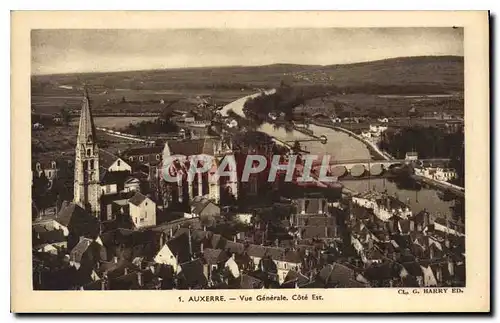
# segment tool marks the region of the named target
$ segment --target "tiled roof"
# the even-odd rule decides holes
[[[71,250],[70,254],[70,258],[71,260],[79,263],[81,260],[83,255],[87,250],[92,243],[93,242],[92,240],[87,238],[84,238],[80,240],[80,242]]]
[[[247,246],[247,254],[251,257],[263,258],[266,254],[266,247],[258,245],[252,245],[254,244]]]
[[[353,206],[351,209],[351,212],[356,219],[362,220],[371,218],[373,214],[373,210],[362,207]]]
[[[301,237],[303,239],[316,239],[314,238],[321,239],[332,238],[336,237],[337,229],[336,231],[336,226],[305,226],[301,228],[300,227]]]
[[[297,282],[299,286],[302,285],[303,285],[309,282],[309,278],[298,272],[294,270],[289,270],[284,280],[284,282]]]
[[[103,149],[99,149],[99,164],[106,169],[108,169],[116,160],[121,159],[121,158],[114,154],[108,151]],[[123,159],[122,162],[124,162]]]
[[[214,155],[214,149],[218,139],[214,138],[205,138],[201,139],[183,140],[175,141],[171,141],[167,142],[168,147],[170,151],[171,155],[180,155],[189,156],[203,154],[210,155]]]
[[[59,213],[51,218],[62,225],[66,227],[75,234],[79,236],[83,236],[91,238],[96,238],[98,234],[99,230],[99,224],[97,218],[88,213],[88,212],[79,206],[74,203],[64,202]]]
[[[131,204],[138,206],[147,199],[147,197],[139,192],[137,192],[133,197],[129,199],[129,203],[133,203]]]
[[[218,264],[226,261],[230,258],[229,257],[226,252],[220,249],[205,248],[203,251],[203,256],[207,264]]]
[[[410,231],[410,220],[406,219],[401,219],[397,222],[399,223],[399,227],[401,231],[401,233],[409,233]]]
[[[399,272],[395,271],[393,267],[393,264],[389,262],[384,262],[386,263],[378,264],[374,264],[370,267],[365,270],[364,275],[368,280],[384,280],[391,279],[395,277],[399,277]]]
[[[297,215],[298,219],[299,226],[328,226],[335,225],[336,223],[336,217],[318,216]]]
[[[319,279],[327,286],[335,286],[341,288],[363,287],[364,285],[356,281],[356,277],[355,272],[351,269],[341,264],[337,263],[332,263],[334,264],[324,266],[319,275]]]
[[[42,244],[49,243],[61,242],[66,241],[63,230],[53,230],[49,231],[45,230],[45,231],[38,230],[38,232],[37,233],[34,229],[33,236],[33,243],[34,245],[38,245]]]
[[[255,277],[245,274],[241,274],[241,276],[239,282],[239,287],[242,289],[260,289],[264,287],[264,285],[263,281]]]
[[[378,205],[386,207],[388,203],[390,209],[400,209],[400,208],[404,210],[408,206],[404,203],[398,199],[392,196],[386,196],[385,198],[381,198],[377,199],[377,203]]]
[[[132,148],[123,152],[123,156],[128,157],[132,156],[136,156],[156,154],[162,154],[164,146],[151,146],[149,147]]]
[[[200,259],[197,259],[192,261],[181,263],[180,267],[182,268],[181,274],[184,278],[187,287],[197,288],[201,288],[206,287],[208,283],[207,278],[204,274],[203,265]]]
[[[100,183],[101,185],[112,184],[116,184],[120,186],[123,186],[126,180],[130,177],[130,173],[127,171],[117,171],[111,172],[106,169],[102,167],[100,169]]]

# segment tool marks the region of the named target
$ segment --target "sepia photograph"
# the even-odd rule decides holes
[[[469,191],[477,188],[466,175],[466,136],[465,35],[468,27],[453,24],[442,26],[398,26],[250,27],[86,28],[33,28],[29,30],[29,107],[31,176],[30,183],[31,229],[31,259],[24,259],[30,266],[32,291],[72,291],[76,293],[151,290],[171,291],[177,305],[213,303],[280,302],[325,302],[324,290],[386,290],[394,297],[417,293],[423,302],[425,294],[462,294],[470,287],[470,226]],[[482,245],[475,248],[490,248],[486,236]],[[26,172],[13,163],[15,171]]]

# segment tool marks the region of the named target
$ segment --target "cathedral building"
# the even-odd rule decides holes
[[[79,126],[75,151],[74,184],[74,197],[73,202],[89,212],[99,219],[101,207],[100,204],[101,192],[99,170],[99,151],[97,143],[96,132],[92,117],[88,93],[86,93],[83,100],[79,123]]]
[[[235,160],[230,141],[225,140],[217,137],[206,137],[202,139],[197,139],[173,141],[167,142],[164,147],[162,160],[167,160],[167,156],[182,155],[187,157],[197,155],[202,155],[211,156],[214,162],[212,168],[209,172],[199,173],[194,176],[193,180],[189,181],[187,175],[190,165],[188,161],[183,165],[178,168],[173,165],[160,171],[171,173],[170,175],[178,178],[177,183],[169,183],[163,182],[164,188],[164,200],[165,206],[178,203],[182,203],[190,204],[193,199],[197,196],[204,197],[217,204],[226,204],[228,197],[234,200],[238,199],[238,185]],[[232,176],[216,176],[217,167],[226,156],[232,157],[227,159],[227,165],[225,171],[234,175]],[[173,167],[177,169],[171,169]]]

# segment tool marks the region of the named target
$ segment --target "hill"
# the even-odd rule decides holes
[[[81,92],[78,88],[84,83],[89,84],[97,107],[126,98],[127,100],[141,102],[133,106],[144,108],[152,102],[183,99],[206,95],[211,96],[219,103],[223,104],[247,94],[256,92],[258,88],[270,88],[279,86],[283,82],[290,85],[308,85],[312,84],[329,85],[337,87],[353,87],[350,92],[386,94],[391,94],[391,87],[398,87],[396,93],[404,93],[404,86],[411,90],[407,93],[446,93],[463,90],[463,57],[449,56],[432,56],[430,57],[405,57],[353,64],[322,66],[316,66],[285,64],[278,64],[262,66],[247,66],[216,67],[98,73],[38,75],[31,77],[32,104],[36,109],[41,108],[45,112],[56,111],[61,107],[78,108],[80,100]]]

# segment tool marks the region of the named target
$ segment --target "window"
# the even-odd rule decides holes
[[[91,149],[87,149],[86,154],[88,156],[92,155],[91,154]]]
[[[139,159],[142,163],[143,159],[143,156],[139,156]]]
[[[160,156],[158,153],[156,156],[156,160],[160,160]]]
[[[52,171],[48,171],[48,178],[51,178],[52,173],[50,172]]]
[[[90,169],[93,170],[94,168],[94,160],[91,160],[90,163]]]
[[[118,158],[117,163],[118,168],[120,165],[120,160]]]
[[[138,218],[135,218],[135,222],[137,225],[138,222]]]
[[[38,162],[36,165],[36,170],[40,171],[41,169],[41,164]]]
[[[133,161],[133,156],[131,156],[130,158],[129,156],[129,161]]]
[[[53,160],[52,164],[51,164],[53,169],[57,168],[56,167],[56,162],[54,161]]]

